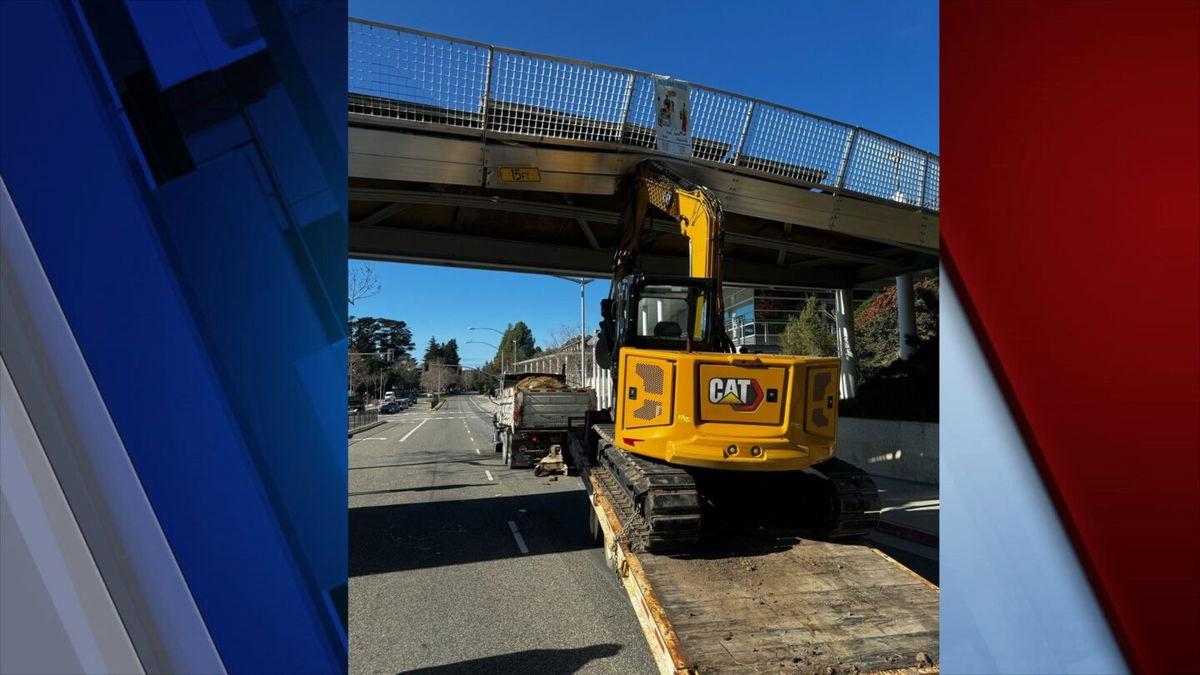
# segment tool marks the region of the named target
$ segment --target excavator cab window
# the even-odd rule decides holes
[[[619,330],[626,337],[625,344],[649,348],[710,350],[711,346],[711,315],[713,287],[710,280],[681,277],[637,277],[624,286],[629,294]]]
[[[638,299],[636,331],[637,337],[679,341],[684,344],[689,338],[697,342],[705,340],[707,324],[703,311],[703,290],[692,287],[673,285],[644,286]]]

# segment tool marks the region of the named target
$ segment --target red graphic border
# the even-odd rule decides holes
[[[945,265],[1129,665],[1138,673],[1176,672],[1193,658],[1191,646],[1200,628],[1200,516],[1200,212],[1200,2],[1078,3],[944,1],[941,16],[942,110],[942,240]]]

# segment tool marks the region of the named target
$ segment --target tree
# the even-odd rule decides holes
[[[460,376],[457,372],[457,367],[443,363],[439,360],[425,362],[426,368],[420,375],[420,382],[423,390],[438,392],[451,390],[457,388]]]
[[[348,303],[353,306],[357,301],[378,294],[381,286],[374,272],[373,266],[366,264],[352,264],[349,269],[348,278]]]
[[[458,365],[460,362],[460,358],[457,349],[456,339],[452,338],[441,346],[441,355],[444,362],[451,365]]]
[[[441,345],[437,341],[435,336],[431,336],[426,348],[423,359],[424,362],[428,363],[440,360],[441,358]]]
[[[883,367],[899,358],[898,310],[896,289],[893,285],[874,295],[855,311],[856,343],[860,364],[870,367]],[[935,339],[938,331],[939,288],[937,277],[930,277],[914,284],[914,305],[916,317],[918,346]]]
[[[577,343],[579,336],[579,325],[564,324],[552,331],[550,337],[546,350],[548,352],[556,351],[573,343]]]
[[[408,392],[416,390],[420,387],[420,377],[422,372],[417,362],[410,356],[404,355],[391,364],[391,373],[389,377],[390,388],[400,392]]]
[[[411,331],[404,322],[391,319],[370,317],[349,317],[348,340],[351,352],[391,354],[393,358],[403,355],[407,355],[414,345]]]
[[[460,376],[461,386],[464,391],[485,391],[490,388],[489,382],[494,381],[479,370],[464,368]]]
[[[837,356],[836,337],[830,325],[829,313],[822,309],[816,296],[809,296],[802,311],[798,314],[790,317],[781,335],[781,345],[783,353],[788,354],[810,356]]]
[[[527,325],[519,321],[515,324],[508,324],[499,344],[499,348],[493,360],[484,365],[482,370],[492,374],[499,374],[502,368],[510,370],[514,362],[530,358],[540,351],[536,346],[532,332]]]
[[[435,361],[446,364],[452,365],[456,365],[460,363],[460,358],[458,352],[456,339],[451,339],[444,343],[437,342],[436,337],[431,337],[425,351],[424,361],[428,363]]]
[[[532,332],[524,322],[519,321],[508,327],[500,343],[500,351],[510,363],[531,358],[536,352],[535,342]]]
[[[349,358],[349,383],[351,393],[361,394],[369,390],[369,385],[370,367],[369,369],[367,358],[357,355],[351,355]]]
[[[348,317],[348,350],[350,354],[350,376],[353,390],[370,398],[379,397],[381,390],[394,389],[405,367],[396,364],[416,365],[408,354],[414,345],[411,331],[403,321],[372,317]]]

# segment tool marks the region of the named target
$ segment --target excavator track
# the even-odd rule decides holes
[[[866,472],[843,460],[832,458],[811,467],[810,471],[820,474],[825,480],[825,493],[813,504],[816,533],[825,538],[847,538],[868,534],[874,529],[880,518],[881,506],[878,488]]]
[[[654,461],[622,450],[611,443],[611,425],[598,425],[597,430],[601,432],[597,456],[601,471],[597,474],[612,498],[631,550],[655,553],[685,550],[694,546],[700,536],[701,518],[701,499],[694,475],[687,468]],[[874,482],[866,472],[843,460],[833,458],[811,467],[808,472],[820,476],[819,489],[803,489],[805,495],[800,501],[801,519],[815,536],[827,539],[850,538],[869,534],[879,522],[881,507],[879,493]]]
[[[701,519],[699,494],[692,475],[684,468],[653,461],[631,454],[602,439],[597,453],[602,470],[598,476],[613,499],[623,532],[632,551],[656,553],[684,550],[693,547],[699,536]]]

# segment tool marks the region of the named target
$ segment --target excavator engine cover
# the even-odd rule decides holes
[[[790,471],[806,469],[833,456],[837,416],[839,360],[831,358],[713,353],[625,348],[621,350],[615,442],[621,448],[641,456],[687,466],[744,471]]]

